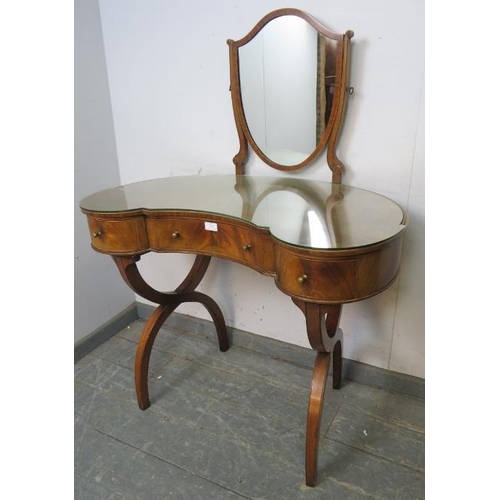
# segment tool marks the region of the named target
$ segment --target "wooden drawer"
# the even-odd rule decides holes
[[[336,252],[314,251],[282,245],[277,245],[276,251],[276,283],[281,290],[294,297],[319,302],[334,302],[338,303],[362,300],[381,292],[391,284],[396,277],[400,267],[403,239],[401,234],[392,239],[366,248],[352,249]]]
[[[148,241],[145,222],[143,217],[136,217],[128,219],[112,220],[88,217],[89,230],[91,235],[92,247],[99,252],[117,254],[137,253],[148,249]]]
[[[355,300],[356,296],[356,277],[357,259],[331,260],[325,259],[303,258],[283,250],[277,250],[276,279],[277,286],[286,293],[294,297],[316,301],[333,302],[345,302]]]
[[[397,275],[400,267],[403,239],[401,235],[381,246],[379,250],[360,256],[357,272],[357,292],[360,297],[367,297],[378,293],[390,285]]]
[[[265,233],[254,230],[242,225],[220,222],[208,219],[204,220],[190,219],[176,219],[149,218],[146,220],[150,249],[158,251],[183,252],[192,252],[230,259],[254,268],[265,274],[271,274],[274,270],[274,246],[270,236]]]

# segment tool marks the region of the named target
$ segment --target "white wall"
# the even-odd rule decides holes
[[[408,210],[410,221],[405,244],[401,276],[391,288],[374,298],[345,306],[341,323],[346,337],[344,356],[370,364],[422,377],[424,373],[424,188],[423,183],[424,161],[424,2],[420,0],[340,0],[335,2],[295,1],[293,6],[305,10],[335,32],[354,30],[351,81],[356,93],[350,98],[339,153],[347,168],[344,183],[372,190],[390,197]],[[233,172],[232,158],[239,147],[233,118],[229,90],[228,38],[240,39],[269,11],[283,7],[282,1],[220,0],[216,2],[170,0],[100,0],[101,15],[121,179],[123,183],[165,176]],[[289,298],[275,288],[273,280],[239,265],[214,259],[200,288],[218,301],[229,325],[299,345],[308,346],[302,314]],[[183,278],[193,260],[191,256],[147,254],[140,262],[140,269],[153,286],[170,290]],[[323,156],[301,176],[326,180],[331,179]],[[277,172],[264,165],[254,156],[249,163],[250,173],[273,175]],[[178,311],[194,316],[209,318],[202,306],[183,305]]]
[[[75,67],[75,210],[74,236],[75,262],[74,318],[75,326],[75,341],[79,340],[112,318],[135,301],[135,295],[123,283],[114,263],[110,257],[98,254],[91,249],[89,233],[85,217],[78,207],[79,200],[95,191],[121,184],[120,180],[104,53],[98,0],[76,0],[74,5],[75,27],[74,31]]]

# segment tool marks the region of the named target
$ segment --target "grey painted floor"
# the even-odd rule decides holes
[[[160,331],[151,360],[150,391],[152,406],[143,412],[136,405],[133,378],[134,349],[145,321],[138,320],[75,364],[75,500],[204,499],[389,499],[408,500],[424,498],[424,401],[347,381],[339,392],[327,388],[323,418],[317,486],[309,489],[304,483],[304,433],[312,364],[286,361],[274,358],[263,350],[257,352],[233,346],[226,354],[219,352],[216,339],[165,328]]]

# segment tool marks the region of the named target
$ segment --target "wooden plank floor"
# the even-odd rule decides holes
[[[136,404],[133,380],[133,367],[136,344],[145,321],[139,319],[75,365],[75,500],[237,499],[381,499],[408,500],[424,498],[424,400],[345,381],[340,392],[328,388],[323,413],[317,487],[308,489],[304,482],[304,433],[312,365],[276,359],[268,354],[233,346],[226,354],[219,352],[216,339],[167,328],[160,330],[151,359],[150,372],[151,408],[142,412]]]

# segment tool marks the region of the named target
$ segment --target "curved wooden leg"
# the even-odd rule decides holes
[[[156,308],[148,320],[144,328],[137,348],[135,360],[135,381],[136,395],[139,408],[143,410],[147,409],[150,405],[148,385],[148,379],[149,363],[152,349],[157,333],[170,314],[174,311],[177,305],[161,305]]]
[[[313,373],[309,403],[307,422],[306,441],[306,461],[305,465],[306,471],[306,486],[315,486],[317,477],[317,468],[319,441],[322,409],[326,384],[330,362],[330,353],[317,352]]]
[[[306,444],[306,462],[305,466],[306,486],[315,486],[317,478],[317,469],[321,419],[326,384],[329,368],[331,354],[333,350],[333,388],[340,388],[341,374],[341,354],[342,332],[338,326],[340,320],[342,305],[328,305],[303,302],[297,299],[292,299],[305,315],[308,338],[311,345],[317,352],[312,379],[307,421]]]
[[[217,333],[220,351],[225,352],[229,349],[229,345],[226,324],[222,312],[216,302],[209,296],[200,292],[190,292],[192,293],[182,295],[183,302],[198,302],[205,306],[211,317],[214,323]]]
[[[220,350],[224,352],[228,350],[229,346],[227,331],[223,315],[220,309],[214,300],[205,294],[194,291],[203,277],[209,265],[210,257],[198,255],[189,274],[174,292],[159,292],[148,285],[141,276],[136,264],[140,256],[124,257],[113,256],[123,278],[130,288],[143,297],[159,304],[145,325],[137,348],[135,364],[135,379],[136,393],[139,407],[144,410],[150,406],[148,383],[149,362],[153,345],[158,332],[164,323],[178,305],[187,302],[199,302],[208,310],[214,322],[218,338]]]
[[[222,313],[215,301],[205,294],[198,292],[183,293],[174,298],[178,301],[171,304],[164,304],[160,305],[156,308],[143,329],[136,353],[135,364],[135,379],[136,393],[139,407],[143,410],[147,409],[150,405],[148,385],[149,362],[154,341],[161,327],[167,319],[179,304],[187,302],[195,302],[202,303],[211,315],[215,325],[219,341],[220,350],[223,352],[227,351],[229,347],[226,327]]]
[[[146,299],[159,304],[172,302],[172,298],[175,294],[193,291],[200,283],[209,265],[211,258],[207,256],[197,255],[192,267],[184,281],[176,288],[174,292],[159,292],[146,283],[142,277],[137,267],[136,263],[140,260],[140,256],[112,256],[115,262],[123,279],[134,292]]]

